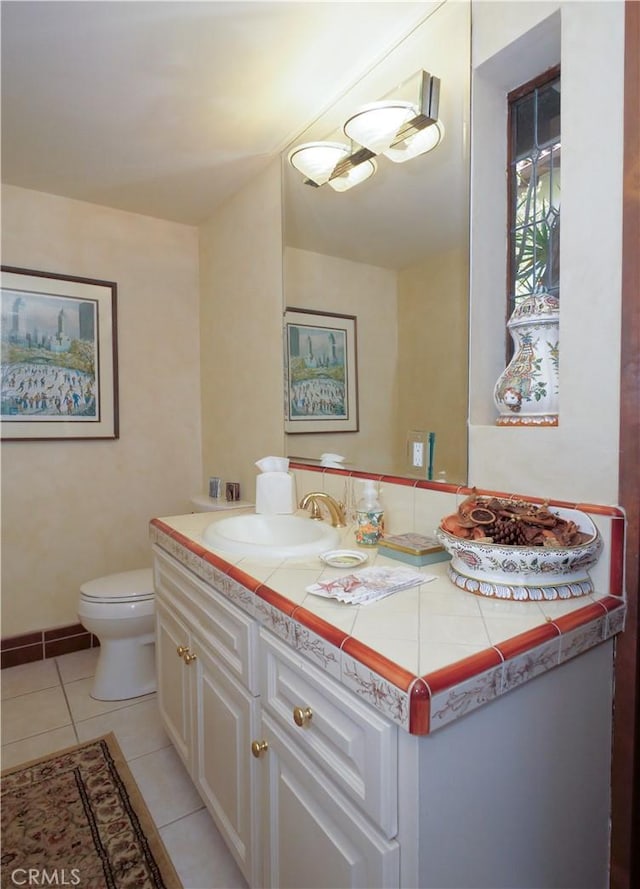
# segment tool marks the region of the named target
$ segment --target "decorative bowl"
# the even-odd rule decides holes
[[[529,546],[497,544],[457,537],[441,528],[436,529],[436,536],[452,558],[448,568],[449,576],[455,585],[469,592],[489,597],[522,601],[535,601],[568,599],[587,595],[595,591],[587,570],[596,563],[602,548],[602,540],[597,529],[589,516],[577,510],[554,508],[553,512],[561,518],[575,522],[580,530],[590,536],[583,542],[573,546]]]

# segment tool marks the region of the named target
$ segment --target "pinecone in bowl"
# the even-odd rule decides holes
[[[589,539],[589,534],[581,531],[574,521],[561,518],[549,509],[548,504],[536,505],[525,501],[479,496],[474,493],[463,501],[456,512],[442,519],[440,527],[450,534],[464,539],[513,546],[532,546],[563,547],[580,545]]]

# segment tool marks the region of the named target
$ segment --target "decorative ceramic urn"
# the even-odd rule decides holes
[[[494,391],[494,402],[500,414],[496,421],[497,425],[514,426],[556,426],[558,422],[559,400],[559,299],[554,296],[544,292],[533,294],[520,302],[513,312],[507,326],[514,343],[514,356],[497,381]]]

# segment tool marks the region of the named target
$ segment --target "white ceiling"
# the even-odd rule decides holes
[[[208,218],[219,204],[261,170],[310,123],[435,7],[439,2],[198,2],[167,0],[92,2],[29,2],[25,0],[3,0],[2,5],[2,182],[188,224],[197,224]]]

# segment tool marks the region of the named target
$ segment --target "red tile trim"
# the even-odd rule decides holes
[[[609,591],[612,596],[624,596],[625,591],[624,586],[624,559],[626,528],[626,519],[623,517],[614,517],[611,523],[611,542],[610,565]]]
[[[0,648],[3,651],[33,644],[42,643],[43,638],[42,631],[36,631],[1,639]]]
[[[1,642],[1,669],[33,662],[75,651],[99,646],[99,640],[86,630],[80,622],[70,625],[35,631],[11,637],[5,637]]]
[[[170,537],[175,533],[173,529],[169,527],[166,523],[157,518],[152,518],[149,523]]]
[[[592,621],[600,619],[606,614],[606,610],[598,603],[592,603],[576,611],[566,614],[554,619],[553,622],[561,633],[566,633],[580,626],[587,624]]]
[[[377,481],[382,481],[384,477],[378,473],[374,473],[358,471],[352,471],[350,474],[352,478],[365,479],[369,479]]]
[[[317,472],[323,473],[326,468],[319,465],[315,465],[299,463],[290,460],[289,467],[290,470],[294,470]]]
[[[519,634],[495,645],[496,650],[499,651],[505,660],[511,659],[532,649],[537,646],[554,638],[560,635],[560,630],[551,621],[543,625]]]
[[[575,508],[581,511],[597,515],[609,516],[616,518],[624,518],[624,512],[619,507],[603,505],[578,503]]]
[[[381,477],[381,482],[387,484],[391,484],[399,486],[406,486],[415,487],[418,480],[404,477],[390,476],[385,476]]]
[[[196,556],[208,562],[220,570],[224,573],[229,573],[230,564],[212,552],[183,534],[165,525],[159,520],[152,520],[150,523],[154,525],[173,541],[179,544]]]
[[[248,589],[252,592],[256,592],[261,585],[261,582],[245,572],[237,566],[226,564],[228,563],[223,563],[226,567],[225,569],[228,576]]]
[[[46,630],[43,633],[45,644],[49,641],[85,634],[87,634],[87,631],[81,623],[78,623],[73,625]]]
[[[44,659],[44,650],[42,642],[31,645],[24,646],[14,649],[10,649],[1,653],[0,658],[1,669],[8,668],[42,660]]]
[[[176,535],[175,540],[181,543],[195,555],[203,559],[209,551],[203,546],[181,535]]]
[[[602,607],[608,613],[624,607],[624,600],[617,596],[611,595],[599,600],[596,604]]]
[[[90,633],[85,632],[81,635],[77,635],[65,638],[53,640],[49,642],[45,642],[45,659],[58,656],[77,651],[88,649],[92,647],[92,639]]]
[[[293,619],[307,628],[336,647],[341,648],[343,644],[349,637],[346,633],[315,614],[311,612],[302,606],[297,606],[294,610],[291,615]]]
[[[211,551],[205,550],[202,554],[201,558],[205,561],[212,565],[223,573],[228,574],[233,566],[225,560],[221,558]]]
[[[464,682],[485,671],[502,663],[503,659],[497,648],[488,648],[441,669],[425,675],[422,678],[427,685],[432,696],[454,685]]]
[[[349,636],[345,640],[341,649],[384,679],[403,691],[407,692],[416,678],[414,674],[406,670],[353,637]]]
[[[478,489],[474,492],[482,496],[493,497],[509,500],[523,500],[527,502],[543,504],[547,503],[551,505],[566,508],[575,508],[575,502],[556,500],[551,500],[547,498],[516,493]]]
[[[474,493],[474,489],[470,489],[464,485],[436,482],[431,480],[419,479],[416,483],[415,487],[419,489],[438,491],[444,491],[449,493],[458,494],[464,497]],[[475,490],[475,493],[483,493],[478,490]]]
[[[173,530],[170,534],[171,539],[180,544],[195,555],[202,558],[209,552],[210,552],[201,545],[180,532]]]
[[[429,733],[430,725],[430,708],[431,698],[429,688],[423,680],[419,678],[414,681],[410,691],[409,730],[410,734],[424,735]]]
[[[291,617],[297,606],[290,600],[279,593],[273,590],[265,584],[261,584],[255,590],[255,595],[264,600],[273,607]]]

